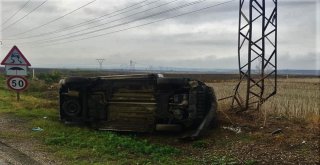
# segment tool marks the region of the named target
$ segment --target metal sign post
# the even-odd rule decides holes
[[[20,99],[20,94],[21,93],[17,92],[17,100],[19,103]]]

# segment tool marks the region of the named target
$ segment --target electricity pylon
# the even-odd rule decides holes
[[[238,54],[239,73],[240,75],[239,81],[235,87],[232,102],[232,108],[240,110],[254,109],[258,109],[267,99],[276,94],[277,88],[277,0],[240,0],[239,13]]]
[[[102,70],[102,63],[103,63],[105,59],[95,59],[98,61],[99,65],[100,71]]]

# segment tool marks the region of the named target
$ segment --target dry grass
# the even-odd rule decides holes
[[[284,78],[278,80],[278,89],[277,94],[265,102],[262,107],[262,112],[266,112],[268,114],[272,114],[289,118],[305,119],[314,123],[318,123],[320,116],[319,112],[320,96],[320,78]],[[217,98],[223,98],[229,96],[233,94],[233,89],[236,83],[235,81],[224,81],[226,82],[211,83],[208,85],[213,86],[216,92]],[[231,105],[231,99],[226,99],[228,100],[219,101],[219,110],[222,111],[229,109]]]

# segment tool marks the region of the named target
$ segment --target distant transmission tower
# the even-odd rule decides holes
[[[235,88],[232,103],[232,108],[235,109],[245,110],[250,109],[258,109],[267,99],[276,94],[277,88],[277,0],[240,0],[239,13],[239,22],[238,45],[238,59],[240,79]]]
[[[131,71],[135,70],[135,65],[137,63],[131,60],[130,61],[130,69]]]
[[[100,70],[102,70],[102,63],[103,63],[105,59],[95,59],[97,60],[99,64]]]

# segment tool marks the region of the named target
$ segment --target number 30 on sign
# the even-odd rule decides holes
[[[28,85],[28,82],[24,77],[20,76],[12,76],[7,79],[7,84],[10,89],[20,92],[18,91],[22,91],[26,89]]]

